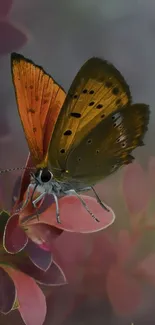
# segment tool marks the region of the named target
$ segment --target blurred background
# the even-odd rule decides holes
[[[112,62],[123,75],[130,87],[134,102],[143,102],[150,105],[151,113],[149,129],[145,138],[145,146],[137,149],[134,153],[136,161],[133,165],[122,169],[97,186],[100,197],[112,207],[116,215],[116,221],[111,230],[92,235],[65,235],[63,256],[70,281],[68,286],[50,289],[47,296],[48,310],[46,325],[71,324],[81,324],[132,325],[155,324],[155,313],[154,309],[155,295],[155,235],[154,226],[155,206],[154,202],[155,186],[155,115],[154,111],[155,101],[155,2],[151,0],[71,0],[43,0],[0,0],[0,169],[24,166],[27,157],[28,149],[17,110],[11,77],[10,60],[10,52],[15,51],[21,53],[43,67],[67,91],[75,75],[83,63],[92,56],[97,56]],[[17,178],[20,174],[16,172],[0,176],[0,204],[6,208],[10,208],[13,187]],[[15,312],[6,317],[0,315],[0,324],[9,324],[15,321],[17,325],[23,323]],[[136,237],[137,232],[141,237],[137,244]]]

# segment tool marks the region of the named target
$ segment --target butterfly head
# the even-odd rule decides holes
[[[47,168],[43,168],[37,169],[37,171],[33,174],[32,175],[32,179],[36,182],[34,183],[39,183],[37,184],[43,186],[47,184],[48,185],[51,181],[53,179],[53,175],[51,171],[48,171],[50,170],[46,167]]]

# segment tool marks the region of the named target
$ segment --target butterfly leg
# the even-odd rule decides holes
[[[32,186],[32,184],[29,184],[29,185],[26,192],[26,197],[24,202],[21,208],[22,209],[24,209],[26,206],[30,198],[30,190]]]
[[[108,212],[109,212],[109,210],[106,205],[102,202],[97,193],[95,189],[93,188],[95,187],[90,187],[91,190],[92,188],[92,190],[95,195],[97,201],[102,207],[104,209]]]
[[[56,207],[56,218],[58,223],[61,223],[60,218],[59,210],[58,199],[55,193],[52,192],[51,194],[53,195],[55,201]],[[32,200],[33,207],[37,209],[37,204],[46,194],[46,192],[44,192],[39,195],[41,196],[39,196],[34,200]],[[38,213],[37,214],[37,218],[39,218]]]
[[[34,201],[32,197],[32,204],[34,208],[37,208],[37,204],[46,194],[46,192],[41,193]]]
[[[78,197],[78,198],[82,204],[83,206],[95,221],[100,222],[95,216],[89,209],[87,205],[80,195],[73,189],[70,190],[65,192],[65,194],[70,195],[72,194]]]
[[[56,217],[57,223],[61,224],[59,223],[61,223],[60,218],[59,207],[57,195],[53,192],[51,193],[53,196],[55,201],[56,207]]]
[[[33,198],[34,194],[37,187],[36,185],[35,187],[32,194],[31,199],[32,204],[35,209],[36,209],[36,213],[37,219],[39,222],[39,217],[37,204],[46,194],[46,192],[41,193],[34,201]]]

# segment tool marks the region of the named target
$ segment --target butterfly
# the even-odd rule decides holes
[[[58,198],[64,195],[68,195],[72,194],[77,195],[83,205],[94,219],[98,221],[87,205],[83,200],[79,193],[89,189],[93,190],[98,202],[102,205],[103,208],[108,210],[107,206],[100,200],[93,186],[100,181],[114,172],[123,165],[131,163],[134,158],[130,153],[137,147],[143,145],[143,140],[149,121],[149,106],[145,104],[133,104],[129,87],[120,72],[110,63],[102,59],[94,57],[85,62],[75,77],[67,94],[61,86],[57,84],[53,78],[45,72],[43,68],[37,65],[32,61],[17,53],[11,53],[11,64],[12,76],[18,109],[20,117],[28,144],[31,156],[34,162],[36,170],[31,176],[31,181],[29,187],[33,186],[34,190],[31,197],[33,205],[36,207],[38,202],[48,193],[53,195],[56,205],[56,216],[58,223],[60,220]],[[37,187],[40,193],[39,197],[33,200],[33,195]]]

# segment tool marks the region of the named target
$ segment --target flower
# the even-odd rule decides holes
[[[37,285],[36,282],[46,286],[59,286],[66,283],[66,279],[62,270],[57,263],[51,260],[51,255],[48,251],[48,266],[47,263],[47,258],[46,251],[42,254],[43,250],[39,249],[33,242],[28,242],[27,247],[17,254],[10,254],[6,252],[3,247],[3,242],[2,240],[5,226],[9,219],[8,212],[2,211],[0,215],[0,264],[0,287],[1,291],[0,306],[0,312],[7,313],[14,309],[18,309],[25,323],[31,325],[39,324],[42,325],[46,315],[46,303],[45,298],[41,290]],[[36,259],[38,255],[38,261]],[[39,264],[41,260],[41,265]]]
[[[0,215],[0,288],[1,292],[0,299],[0,312],[6,314],[10,312],[15,309],[18,309],[23,319],[26,324],[35,325],[42,324],[45,318],[46,314],[46,304],[45,297],[41,290],[37,285],[35,281],[29,276],[21,271],[20,267],[17,268],[18,264],[25,262],[26,263],[27,259],[26,255],[11,255],[7,253],[3,248],[2,241],[3,236],[4,228],[9,216],[6,211],[2,211]],[[32,270],[36,269],[35,265]]]

